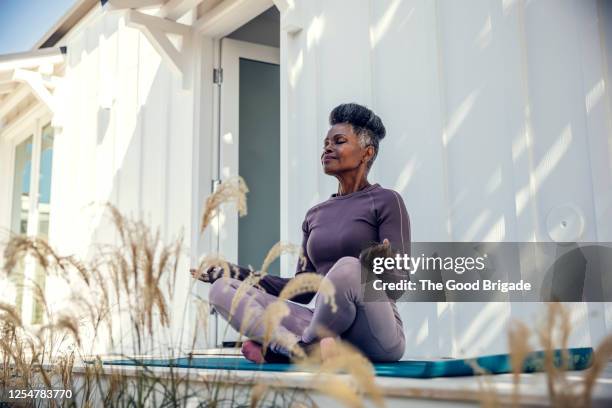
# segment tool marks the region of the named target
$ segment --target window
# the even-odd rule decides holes
[[[16,143],[14,151],[13,180],[11,216],[11,229],[13,233],[48,239],[50,214],[53,147],[54,135],[52,125],[48,124],[43,127],[35,127],[34,131],[26,133],[24,138]],[[15,287],[15,304],[21,312],[24,324],[35,324],[42,323],[43,310],[40,302],[36,302],[32,286],[37,285],[44,290],[45,276],[43,269],[31,260],[27,259],[17,267],[12,276],[12,281]]]

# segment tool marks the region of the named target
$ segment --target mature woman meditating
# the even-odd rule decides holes
[[[338,191],[325,201],[309,209],[302,224],[303,236],[302,248],[306,261],[305,268],[299,261],[297,273],[314,272],[322,275],[334,285],[337,309],[335,313],[321,295],[316,297],[314,310],[294,302],[307,304],[315,293],[297,296],[287,303],[291,314],[283,319],[275,334],[289,340],[281,344],[273,338],[265,354],[261,346],[264,335],[264,326],[260,318],[267,306],[278,300],[278,295],[290,279],[267,275],[258,283],[263,290],[251,286],[243,297],[230,319],[229,313],[234,295],[248,271],[242,269],[237,278],[220,279],[210,276],[208,280],[213,282],[209,295],[210,304],[237,330],[243,329],[249,340],[243,344],[242,351],[246,358],[254,362],[281,361],[292,357],[293,345],[299,345],[306,349],[319,341],[322,354],[332,353],[336,336],[351,343],[373,361],[398,361],[404,353],[405,341],[401,319],[393,297],[380,301],[366,301],[362,290],[360,254],[375,242],[395,253],[409,253],[410,237],[410,222],[402,197],[396,192],[368,182],[367,175],[378,153],[379,143],[385,136],[385,128],[380,118],[366,107],[355,104],[342,104],[333,109],[329,117],[330,128],[324,140],[321,162],[325,173],[338,178]],[[247,307],[260,309],[246,313]]]

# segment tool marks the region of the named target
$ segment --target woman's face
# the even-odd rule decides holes
[[[354,132],[350,124],[343,123],[334,125],[331,127],[324,141],[323,152],[321,156],[321,161],[325,173],[329,175],[335,175],[340,173],[354,171],[361,167],[366,165],[372,154],[373,148],[369,146],[365,148],[361,147],[358,136]]]

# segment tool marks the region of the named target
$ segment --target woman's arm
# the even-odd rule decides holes
[[[295,275],[308,272],[313,273],[317,272],[307,253],[307,244],[309,236],[309,230],[307,216],[306,216],[302,224],[302,236],[301,251],[303,258],[298,260],[296,267]],[[299,303],[306,304],[310,303],[316,292],[307,292],[294,297],[289,300]],[[276,280],[283,279],[284,281],[283,287],[292,278],[280,278],[275,276],[266,276],[264,279]],[[278,285],[279,283],[274,283]]]
[[[259,285],[265,292],[275,296],[279,296],[281,291],[292,278],[285,278],[273,275],[266,275],[259,281]],[[315,272],[314,266],[308,257],[306,250],[306,246],[308,238],[308,229],[307,222],[305,219],[302,225],[303,234],[302,247],[302,252],[306,262],[299,260],[296,269],[296,274],[307,272]],[[222,271],[220,268],[212,267],[198,278],[195,268],[191,270],[193,277],[209,283],[213,283],[222,276]],[[250,274],[252,270],[239,265],[230,263],[229,265],[233,272],[232,277],[241,281],[247,278]],[[291,298],[292,301],[304,304],[308,304],[314,296],[315,292],[309,292]]]
[[[398,254],[410,256],[411,232],[409,216],[402,198],[398,193],[392,190],[388,190],[390,194],[385,197],[384,203],[379,209],[378,219],[379,225],[379,238],[382,243],[386,238],[389,242],[392,255]],[[409,279],[409,275],[408,271],[391,270],[383,274],[383,279],[388,282],[398,282],[404,279]],[[397,300],[405,291],[392,291],[388,290],[387,295],[394,300]]]

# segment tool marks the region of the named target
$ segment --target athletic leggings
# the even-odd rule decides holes
[[[351,343],[373,361],[382,362],[398,361],[403,355],[405,348],[405,339],[401,319],[394,301],[380,301],[364,302],[361,286],[361,266],[359,260],[353,257],[343,257],[337,261],[324,278],[331,281],[335,288],[335,301],[338,309],[333,312],[329,304],[324,303],[324,295],[317,295],[314,311],[305,306],[287,301],[290,312],[281,322],[272,335],[270,346],[272,350],[287,353],[274,339],[283,338],[288,339],[291,344],[301,340],[306,344],[318,341],[322,328]],[[209,295],[210,302],[235,330],[240,331],[249,338],[260,343],[263,342],[265,328],[262,317],[266,307],[279,299],[275,296],[253,287],[249,288],[236,307],[233,316],[229,319],[232,301],[241,281],[231,278],[220,278],[212,284]]]

